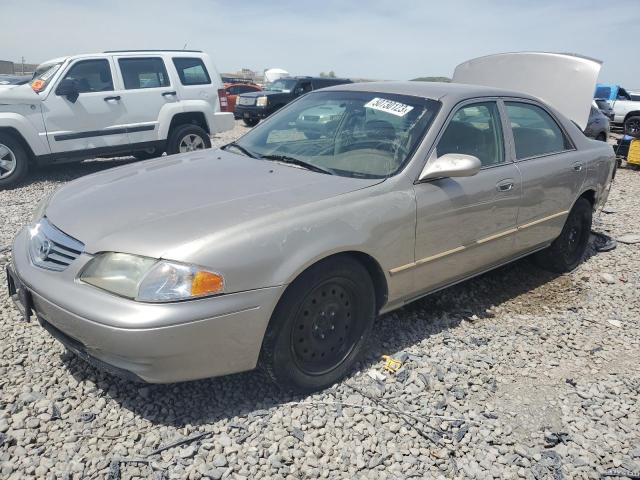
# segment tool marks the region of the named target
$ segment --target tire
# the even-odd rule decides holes
[[[0,133],[0,190],[13,187],[19,184],[28,174],[30,157],[20,140],[13,135],[5,133]]]
[[[198,125],[190,124],[178,125],[173,129],[168,138],[166,151],[168,155],[204,149],[211,148],[211,141],[209,136],[205,130]]]
[[[607,135],[603,132],[602,132],[598,134],[595,139],[599,141],[607,142]]]
[[[260,119],[256,118],[244,118],[243,120],[244,124],[248,127],[253,127],[257,125],[259,123]]]
[[[145,160],[155,158],[161,156],[164,152],[158,148],[152,148],[150,149],[134,152],[133,155],[137,160]]]
[[[624,134],[634,136],[636,137],[640,136],[640,116],[635,115],[626,119],[624,123]]]
[[[592,207],[590,202],[584,198],[579,198],[570,212],[560,235],[549,247],[535,255],[535,259],[539,265],[548,270],[559,273],[565,273],[573,270],[579,265],[583,258],[587,247],[590,235],[592,222]]]
[[[284,390],[306,393],[322,389],[333,384],[347,374],[359,356],[376,317],[375,290],[370,275],[362,264],[347,256],[336,256],[317,263],[301,274],[287,289],[275,309],[263,341],[259,364],[269,377]]]

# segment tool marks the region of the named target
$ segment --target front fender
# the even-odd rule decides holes
[[[21,136],[30,148],[34,155],[38,156],[50,153],[48,142],[46,136],[46,132],[39,105],[11,105],[11,111],[1,111],[8,107],[4,105],[0,105],[0,131],[4,128],[14,131]]]

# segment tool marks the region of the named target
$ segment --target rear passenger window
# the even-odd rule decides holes
[[[181,57],[177,58],[173,58],[173,62],[178,73],[180,80],[183,85],[197,85],[210,84],[211,80],[204,64],[200,58],[186,58]]]
[[[542,108],[532,104],[516,102],[505,102],[506,109],[512,128],[516,152],[516,156],[518,160],[565,151],[573,148],[571,143],[554,119]]]
[[[499,112],[495,102],[484,102],[470,105],[461,108],[457,111],[444,132],[437,146],[437,153],[438,157],[448,153],[457,153],[475,156],[480,160],[483,167],[496,165],[504,163],[504,144]]]
[[[122,58],[118,60],[121,72],[123,77],[125,89],[137,89],[165,87],[170,85],[164,62],[161,58]]]

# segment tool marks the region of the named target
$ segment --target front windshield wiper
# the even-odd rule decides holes
[[[243,153],[243,154],[252,158],[258,158],[258,156],[250,151],[244,147],[235,142],[231,142],[231,143],[225,145],[220,148],[224,150],[225,150],[229,147],[235,148]]]
[[[321,167],[317,165],[290,156],[284,155],[264,155],[260,157],[261,159],[276,161],[280,162],[299,166],[315,172],[323,173],[331,175],[334,175],[334,172],[326,168]]]

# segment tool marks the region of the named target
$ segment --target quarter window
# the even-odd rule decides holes
[[[173,62],[178,73],[180,80],[183,85],[196,85],[211,84],[211,79],[201,58],[181,58],[173,58]]]
[[[457,111],[444,132],[437,146],[437,155],[441,156],[450,153],[457,153],[475,156],[480,160],[483,167],[501,164],[505,162],[503,136],[498,109],[495,102],[483,102],[462,107]]]
[[[532,104],[516,102],[504,102],[513,133],[517,160],[561,152],[573,148],[570,142],[554,119],[542,108]]]
[[[64,79],[71,79],[75,80],[78,88],[78,93],[113,91],[113,84],[109,61],[102,59],[95,60],[86,60],[75,63],[66,75]]]
[[[166,69],[162,58],[121,58],[118,61],[123,78],[125,89],[140,89],[149,88],[166,87],[170,85]]]

